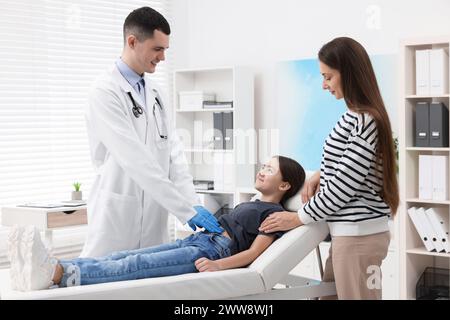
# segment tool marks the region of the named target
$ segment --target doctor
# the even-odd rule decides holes
[[[170,113],[160,91],[149,77],[148,73],[153,73],[158,63],[165,60],[165,52],[169,45],[170,26],[161,14],[149,7],[144,7],[135,10],[128,15],[123,26],[124,44],[122,55],[108,71],[98,77],[90,92],[86,116],[91,156],[97,174],[88,202],[88,234],[81,256],[86,257],[102,256],[115,251],[148,247],[168,241],[168,212],[174,214],[183,224],[188,222],[191,228],[202,227],[211,232],[223,232],[214,216],[201,206],[195,191],[183,152],[183,148],[168,119]]]

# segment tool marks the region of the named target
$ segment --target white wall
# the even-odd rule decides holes
[[[450,0],[347,0],[339,1],[331,0],[313,1],[291,0],[175,0],[173,1],[172,42],[175,53],[174,62],[176,68],[205,67],[221,65],[254,65],[255,77],[256,128],[269,128],[276,127],[273,73],[277,61],[316,57],[317,52],[323,44],[337,36],[350,36],[361,42],[370,54],[397,54],[399,38],[450,34]],[[389,111],[394,132],[397,132],[397,119],[396,108],[391,106]]]

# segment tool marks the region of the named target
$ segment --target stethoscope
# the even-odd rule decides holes
[[[158,98],[158,97],[155,96],[155,103],[153,106],[153,114],[158,132],[159,137],[162,139],[167,140],[168,138],[167,130],[164,122],[161,115],[164,112],[161,104]],[[127,92],[127,93],[131,100],[133,105],[132,111],[135,117],[138,118],[144,113],[143,108],[138,104],[137,104],[132,96],[131,92]],[[158,119],[159,120],[161,124],[161,127],[158,123]],[[158,110],[158,115],[156,111],[156,110]],[[159,115],[159,119],[158,118]]]

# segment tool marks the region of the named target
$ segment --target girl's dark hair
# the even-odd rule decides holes
[[[143,7],[136,9],[129,14],[125,20],[123,27],[123,32],[124,42],[126,41],[126,37],[131,33],[135,35],[139,41],[143,41],[149,38],[153,37],[154,30],[158,30],[162,32],[167,35],[170,35],[171,32],[169,23],[164,17],[164,16],[157,11],[149,7]]]
[[[369,57],[363,46],[353,39],[346,37],[339,37],[325,44],[320,50],[318,54],[319,60],[331,68],[339,71],[341,76],[342,88],[345,101],[349,109],[358,113],[368,113],[375,119],[377,128],[378,138],[376,149],[377,161],[376,161],[378,168],[382,162],[382,166],[379,170],[383,174],[378,177],[382,185],[381,196],[391,209],[392,215],[395,215],[399,204],[399,194],[396,167],[396,157],[391,127],[388,115],[379,89],[374,71]]]
[[[280,204],[284,207],[287,200],[298,193],[298,192],[302,187],[304,183],[305,179],[305,172],[302,166],[296,161],[290,158],[282,156],[276,156],[279,162],[279,166],[281,175],[284,182],[288,182],[290,184],[291,188],[285,192],[280,202]]]

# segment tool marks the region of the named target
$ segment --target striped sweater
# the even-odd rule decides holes
[[[301,221],[305,224],[325,219],[328,223],[331,236],[354,236],[374,234],[389,230],[388,221],[390,214],[390,209],[380,196],[381,188],[381,180],[376,177],[381,177],[380,167],[376,168],[376,160],[377,130],[375,120],[368,114],[359,114],[348,110],[340,119],[326,140],[323,150],[320,178],[320,191],[308,201],[298,212]]]

